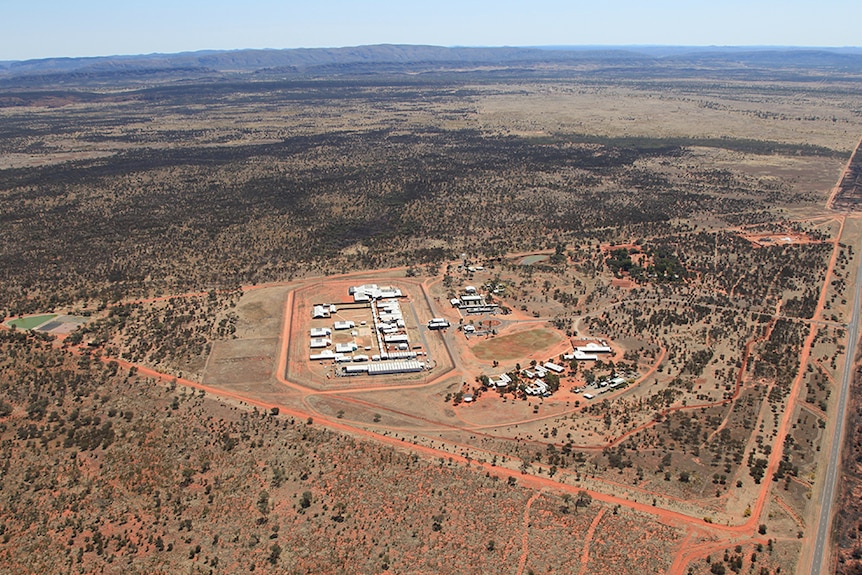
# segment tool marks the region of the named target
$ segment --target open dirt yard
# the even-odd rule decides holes
[[[488,361],[493,360],[506,361],[531,357],[536,352],[553,348],[558,346],[563,338],[559,332],[547,329],[540,328],[538,329],[530,329],[493,338],[477,343],[471,347],[472,352],[478,359]]]

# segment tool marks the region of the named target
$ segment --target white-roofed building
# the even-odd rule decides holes
[[[361,375],[365,374],[372,375],[381,375],[405,373],[418,372],[424,370],[424,363],[416,361],[382,361],[374,363],[355,363],[342,368],[343,375]]]
[[[584,353],[612,353],[613,350],[610,347],[597,344],[592,341],[584,346],[580,346],[576,347],[576,351],[580,351]]]
[[[611,388],[615,388],[626,383],[628,381],[623,377],[618,376],[610,380],[610,386]]]
[[[335,348],[336,352],[341,353],[351,353],[357,350],[357,344],[352,342],[348,343],[338,343]]]
[[[506,387],[510,384],[512,380],[509,375],[504,373],[497,378],[489,378],[489,383],[499,388]]]
[[[403,297],[401,290],[393,287],[380,287],[376,284],[362,284],[364,285],[349,287],[349,295],[353,295],[355,302],[365,302],[385,298],[398,298]]]
[[[538,379],[529,386],[526,387],[524,391],[528,395],[543,395],[548,392],[549,387],[542,379]]]
[[[544,364],[544,368],[559,374],[559,373],[563,373],[566,369],[564,367],[559,365],[552,362],[547,362]]]
[[[427,327],[430,329],[444,329],[450,327],[449,321],[443,318],[434,318],[428,322]]]

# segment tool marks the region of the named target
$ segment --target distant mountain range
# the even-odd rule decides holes
[[[546,64],[563,66],[590,67],[606,66],[675,67],[697,66],[704,67],[761,67],[787,69],[813,68],[854,73],[862,72],[862,48],[729,47],[606,46],[494,47],[447,47],[412,45],[371,45],[340,48],[242,50],[77,58],[58,58],[0,62],[0,77],[7,86],[12,79],[60,79],[64,76],[78,77],[133,76],[160,74],[235,74],[266,73],[312,75],[382,72],[418,72],[456,70],[472,67],[520,67]]]

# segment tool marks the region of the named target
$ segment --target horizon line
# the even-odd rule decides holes
[[[858,51],[862,54],[862,45],[827,46],[823,45],[763,44],[669,44],[647,43],[619,44],[547,44],[525,45],[466,45],[462,44],[444,45],[417,43],[418,44],[382,42],[377,43],[337,46],[330,46],[275,48],[271,47],[259,48],[246,47],[242,48],[205,48],[172,52],[160,52],[122,53],[80,56],[50,56],[21,59],[0,60],[3,64],[58,60],[100,59],[109,58],[128,58],[189,55],[208,53],[247,52],[317,50],[340,50],[371,47],[424,47],[450,49],[527,49],[550,50],[625,49],[662,49],[683,50],[687,49],[698,50],[799,50]]]

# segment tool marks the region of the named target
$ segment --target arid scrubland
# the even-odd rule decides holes
[[[81,573],[226,572],[322,572],[479,573],[516,565],[525,545],[531,549],[528,565],[537,572],[566,570],[578,560],[586,528],[601,507],[547,493],[537,494],[527,525],[520,521],[531,492],[501,478],[445,460],[428,460],[404,451],[320,429],[315,424],[219,402],[190,389],[160,385],[110,364],[55,349],[47,337],[2,331],[0,337],[3,403],[2,442],[3,479],[0,560],[7,572]],[[663,569],[681,534],[646,516],[624,510],[607,514],[593,537],[622,544],[619,532],[649,533],[648,544],[638,551],[639,564]],[[636,574],[638,567],[601,553],[594,564]]]
[[[706,65],[540,67],[292,77],[286,72],[108,82],[82,76],[64,85],[0,82],[0,317],[56,312],[88,318],[85,326],[63,339],[19,329],[0,329],[0,450],[4,463],[0,502],[0,565],[11,572],[533,573],[789,573],[802,568],[813,527],[825,436],[832,423],[862,229],[855,218],[827,210],[827,199],[862,132],[862,76],[850,69],[832,74],[792,63],[754,70],[727,63]],[[281,381],[292,374],[314,377],[313,369],[277,372],[284,298],[331,295],[315,283],[350,271],[367,282],[383,267],[451,315],[447,302],[465,285],[478,285],[508,313],[465,321],[488,331],[470,340],[455,328],[435,345],[452,353],[450,372],[394,390]],[[553,397],[527,397],[519,368],[550,360],[563,362],[561,349],[580,339],[611,341],[612,358],[565,365]],[[853,574],[858,518],[849,504],[842,512],[842,568]],[[626,384],[591,401],[575,390],[623,374]],[[128,363],[187,379],[218,394],[146,377]],[[487,376],[510,373],[513,385],[491,389]],[[283,411],[251,407],[277,401]],[[482,270],[464,269],[461,253]],[[268,282],[274,292],[248,290]]]

